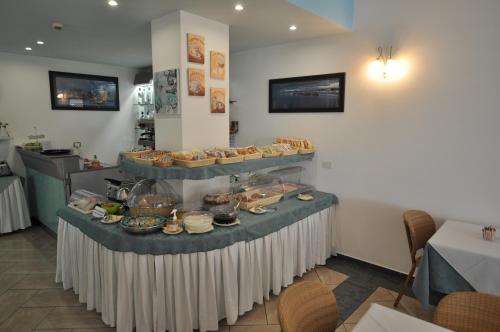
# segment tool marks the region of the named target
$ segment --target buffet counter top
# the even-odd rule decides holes
[[[216,164],[207,166],[192,168],[175,166],[167,167],[159,167],[139,164],[129,159],[123,159],[120,163],[120,168],[124,171],[133,175],[151,179],[179,179],[200,180],[213,178],[219,176],[224,176],[245,173],[272,167],[288,165],[294,163],[313,159],[314,153],[298,154],[294,155],[251,160],[230,164]]]
[[[332,194],[321,192],[314,192],[315,199],[311,201],[302,201],[295,199],[286,200],[273,205],[279,209],[275,212],[257,216],[243,210],[239,215],[240,225],[229,227],[216,227],[213,231],[203,234],[188,234],[184,232],[177,235],[166,235],[161,232],[145,235],[130,234],[124,231],[119,224],[106,225],[91,219],[91,216],[85,215],[66,207],[58,210],[58,216],[78,229],[92,239],[110,250],[125,252],[134,252],[138,254],[147,254],[158,255],[203,252],[223,248],[240,241],[251,241],[277,231],[322,210],[326,209],[339,202],[337,197]]]

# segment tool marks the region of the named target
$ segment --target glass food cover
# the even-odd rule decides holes
[[[283,195],[285,199],[291,198],[303,193],[315,191],[315,187],[311,185],[303,184],[301,180],[302,173],[304,172],[304,168],[300,166],[296,166],[292,167],[289,167],[277,169],[269,172],[266,174],[269,176],[275,177],[279,179],[282,186]]]
[[[247,181],[240,182],[236,188],[235,200],[240,201],[239,207],[244,210],[248,210],[252,208],[270,205],[279,202],[283,197],[283,187],[279,178],[271,175],[251,175]]]
[[[164,180],[145,179],[138,182],[131,190],[128,196],[127,202],[130,212],[133,216],[162,216],[166,217],[170,216],[172,210],[181,200],[179,196],[170,184]]]

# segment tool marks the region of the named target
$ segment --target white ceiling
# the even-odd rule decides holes
[[[232,52],[289,42],[347,31],[344,27],[291,4],[286,0],[240,0],[246,9],[240,13],[234,10],[235,0],[118,0],[119,6],[109,7],[106,0],[0,0],[0,51],[108,64],[130,67],[143,67],[151,64],[150,20],[180,9],[230,25],[230,47]],[[62,31],[52,31],[51,24],[56,21],[63,23],[65,27]],[[292,32],[287,29],[292,24],[296,24],[298,29]],[[45,46],[36,45],[36,40],[44,40]],[[31,46],[34,50],[26,51],[25,46]]]

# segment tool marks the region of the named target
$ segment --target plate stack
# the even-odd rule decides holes
[[[184,227],[188,233],[204,233],[212,231],[214,227],[212,226],[213,220],[213,214],[207,212],[199,211],[192,211],[194,212],[189,212],[184,215],[183,220]]]

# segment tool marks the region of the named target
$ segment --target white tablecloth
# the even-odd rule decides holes
[[[132,331],[135,326],[138,331],[191,331],[196,328],[201,331],[218,330],[218,321],[226,317],[228,324],[234,324],[239,316],[251,310],[254,303],[260,303],[269,298],[270,291],[278,295],[283,287],[290,285],[295,275],[301,275],[318,264],[323,265],[332,252],[332,231],[334,207],[321,211],[276,232],[250,242],[239,242],[221,249],[190,254],[164,255],[141,255],[130,252],[111,251],[83,234],[79,229],[59,218],[56,282],[62,281],[65,289],[72,288],[79,296],[79,301],[87,303],[87,309],[102,312],[102,321],[111,326],[116,326],[118,331]]]
[[[498,295],[500,295],[500,240],[498,236],[495,241],[485,241],[482,237],[482,226],[474,224],[448,220],[443,225],[429,240],[429,244],[477,291]]]
[[[378,304],[372,304],[369,309],[353,329],[353,332],[426,332],[424,331],[433,332],[445,332],[449,330],[414,317],[401,313],[396,310],[385,307]]]
[[[13,176],[11,177],[0,178],[2,184],[0,192],[0,233],[8,233],[20,229],[24,229],[31,226],[29,211],[26,202],[22,185],[18,177]]]

